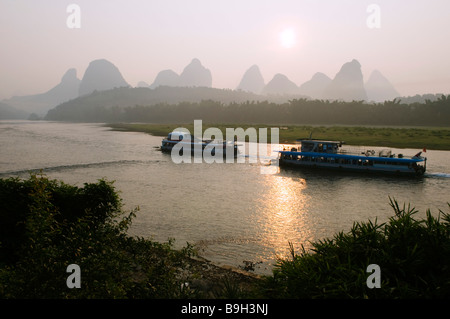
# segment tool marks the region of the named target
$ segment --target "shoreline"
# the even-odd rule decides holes
[[[312,134],[313,139],[339,140],[344,141],[346,145],[359,146],[365,146],[418,149],[450,151],[450,127],[410,127],[388,126],[379,127],[371,126],[342,126],[338,125],[334,126],[288,125],[269,125],[257,124],[253,125],[231,124],[203,124],[203,130],[209,127],[218,127],[223,133],[227,127],[242,127],[244,130],[250,127],[258,128],[269,128],[274,127],[279,128],[279,138],[280,144],[295,144],[297,139],[307,138]],[[116,131],[141,132],[156,136],[165,137],[170,132],[179,127],[184,127],[193,133],[193,124],[161,124],[139,123],[110,123],[104,125]]]
[[[216,298],[215,294],[224,290],[226,285],[231,285],[240,296],[251,296],[252,299],[257,294],[257,288],[264,279],[262,279],[266,276],[260,275],[231,266],[221,266],[200,256],[193,256],[186,258],[184,267],[180,268],[179,273],[183,278],[178,279],[186,279],[186,283],[192,288],[197,290],[204,294],[208,298]]]

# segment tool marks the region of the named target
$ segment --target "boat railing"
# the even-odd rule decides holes
[[[372,147],[356,146],[354,147],[350,146],[346,146],[341,148],[334,154],[347,155],[351,155],[371,157],[375,157],[398,158],[403,158],[408,159],[417,158],[419,154],[412,156],[407,156],[401,153],[397,154],[392,153],[392,151],[388,149],[379,149],[381,148],[373,149]],[[289,151],[300,152],[301,150],[301,145],[282,145],[281,150],[285,151]]]
[[[352,155],[372,157],[398,158],[412,159],[413,158],[418,156],[414,155],[416,156],[407,156],[401,153],[397,154],[393,153],[390,149],[375,149],[368,147],[347,147],[339,150],[337,154],[348,155]]]
[[[212,140],[203,140],[206,141],[209,143],[216,144],[233,143],[233,142],[236,143],[235,141],[231,140],[216,139]]]

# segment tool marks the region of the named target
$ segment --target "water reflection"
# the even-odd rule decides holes
[[[267,184],[266,193],[261,199],[262,205],[265,206],[261,210],[261,217],[259,221],[261,230],[261,241],[264,246],[272,248],[274,254],[279,257],[285,257],[289,252],[289,242],[293,243],[295,247],[298,247],[311,239],[312,231],[312,225],[308,215],[308,210],[310,197],[305,193],[307,186],[306,180],[302,178],[295,178],[278,175],[267,175],[265,182]]]

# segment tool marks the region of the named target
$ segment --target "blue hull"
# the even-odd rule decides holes
[[[417,164],[424,161],[422,158],[412,159],[384,157],[362,156],[337,154],[281,151],[280,154],[279,164],[281,167],[286,166],[303,169],[316,169],[373,174],[384,174],[404,176],[423,176],[427,168]]]

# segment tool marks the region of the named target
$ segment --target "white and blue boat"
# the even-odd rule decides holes
[[[409,176],[422,176],[426,170],[426,157],[421,157],[422,151],[411,157],[404,156],[403,154],[394,155],[390,150],[382,150],[378,151],[370,150],[358,153],[351,153],[342,149],[343,142],[335,141],[305,139],[300,141],[302,146],[299,151],[295,146],[288,150],[279,151],[279,166],[289,166],[297,168],[325,169],[349,172],[372,173],[391,174]]]
[[[171,153],[174,146],[178,144],[181,150],[190,150],[192,155],[193,154],[198,151],[203,153],[206,149],[212,156],[221,154],[226,157],[227,152],[233,152],[233,157],[236,157],[238,153],[238,145],[235,141],[231,141],[200,139],[196,138],[194,135],[184,132],[175,131],[170,133],[169,133],[167,137],[162,140],[161,149],[162,152]]]

